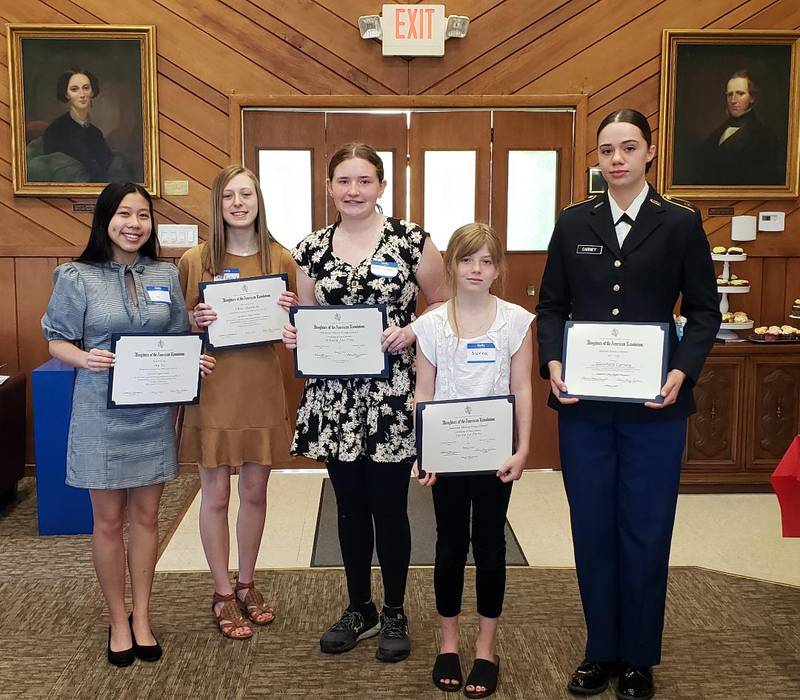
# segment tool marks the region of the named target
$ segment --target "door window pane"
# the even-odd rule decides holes
[[[376,151],[383,162],[385,178],[387,183],[383,196],[377,200],[385,216],[394,216],[393,210],[394,172],[393,160],[394,154],[392,151]]]
[[[558,174],[558,159],[556,150],[508,150],[508,184],[507,251],[518,251],[546,250],[551,236],[555,221]]]
[[[426,151],[424,155],[424,227],[430,234],[434,243],[439,250],[444,250],[454,230],[463,225],[474,221],[476,208],[476,164],[477,152],[473,150],[460,150],[458,151]]]
[[[258,154],[259,162],[259,179],[265,204],[268,227],[274,238],[285,247],[291,249],[312,231],[312,150],[260,149]]]

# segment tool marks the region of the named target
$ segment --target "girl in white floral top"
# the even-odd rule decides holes
[[[451,300],[412,323],[418,345],[415,402],[515,395],[516,444],[512,455],[501,465],[486,464],[489,473],[443,475],[439,480],[431,468],[419,481],[432,488],[437,531],[434,583],[436,606],[441,620],[441,647],[433,668],[433,682],[440,689],[453,692],[462,688],[462,674],[459,656],[459,626],[466,559],[471,539],[476,568],[476,587],[479,627],[475,648],[475,660],[463,690],[468,698],[491,696],[497,685],[500,659],[495,655],[496,632],[503,605],[506,573],[505,522],[513,481],[520,478],[528,456],[532,413],[531,390],[532,341],[530,326],[535,316],[523,308],[494,296],[490,291],[504,271],[504,247],[490,226],[478,222],[460,227],[451,238],[443,259]]]

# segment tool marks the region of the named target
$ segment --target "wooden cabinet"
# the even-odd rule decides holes
[[[740,491],[769,491],[769,477],[794,436],[800,432],[800,344],[747,344],[715,345],[694,391],[697,411],[689,420],[681,485],[684,492]]]

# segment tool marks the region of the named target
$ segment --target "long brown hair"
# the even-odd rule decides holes
[[[353,158],[358,158],[366,160],[376,168],[376,172],[379,182],[383,182],[385,178],[384,165],[382,160],[375,149],[371,146],[363,143],[353,142],[344,145],[337,150],[332,156],[329,162],[328,167],[327,174],[329,182],[333,181],[335,169],[343,162]],[[341,222],[341,215],[337,210],[336,223]]]
[[[226,229],[222,211],[223,207],[222,201],[225,188],[232,178],[240,174],[246,174],[252,181],[258,204],[258,211],[254,224],[261,255],[261,266],[263,274],[270,274],[271,270],[270,248],[269,243],[275,240],[269,231],[267,226],[264,201],[258,179],[251,170],[241,165],[234,164],[226,167],[218,174],[213,183],[211,191],[211,214],[208,240],[203,252],[203,268],[213,276],[218,275],[222,272],[224,258],[226,251]]]
[[[499,276],[492,285],[492,290],[502,292],[506,269],[506,261],[503,245],[493,228],[486,223],[474,222],[460,227],[452,235],[443,256],[446,287],[449,295],[448,300],[448,313],[457,337],[461,338],[456,314],[455,299],[457,288],[457,272],[459,261],[463,258],[474,254],[485,245],[488,250]]]

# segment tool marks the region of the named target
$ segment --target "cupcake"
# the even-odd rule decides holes
[[[712,248],[712,254],[720,255],[725,254],[728,252],[726,247],[722,246],[716,246]]]
[[[729,280],[725,278],[721,277],[718,277],[716,281],[718,286],[726,286],[729,284]]]
[[[757,338],[763,340],[766,333],[768,329],[767,326],[762,326],[754,329],[754,334],[755,334]]]
[[[743,249],[739,247],[733,246],[727,249],[727,254],[730,255],[743,255],[744,253]]]
[[[731,312],[726,312],[722,313],[722,323],[728,323],[733,322],[734,316],[735,315]]]
[[[793,340],[797,339],[797,329],[791,326],[787,325],[783,325],[781,328],[781,338],[784,340]]]
[[[746,323],[750,320],[745,312],[734,312],[732,322],[739,324]]]
[[[782,336],[782,332],[780,327],[776,326],[770,326],[765,333],[764,338],[768,341],[774,341],[780,339]]]
[[[738,287],[749,286],[749,280],[743,279],[731,279],[729,283],[732,286]]]
[[[800,299],[795,299],[793,303],[792,310],[792,315],[796,316],[800,316]]]

